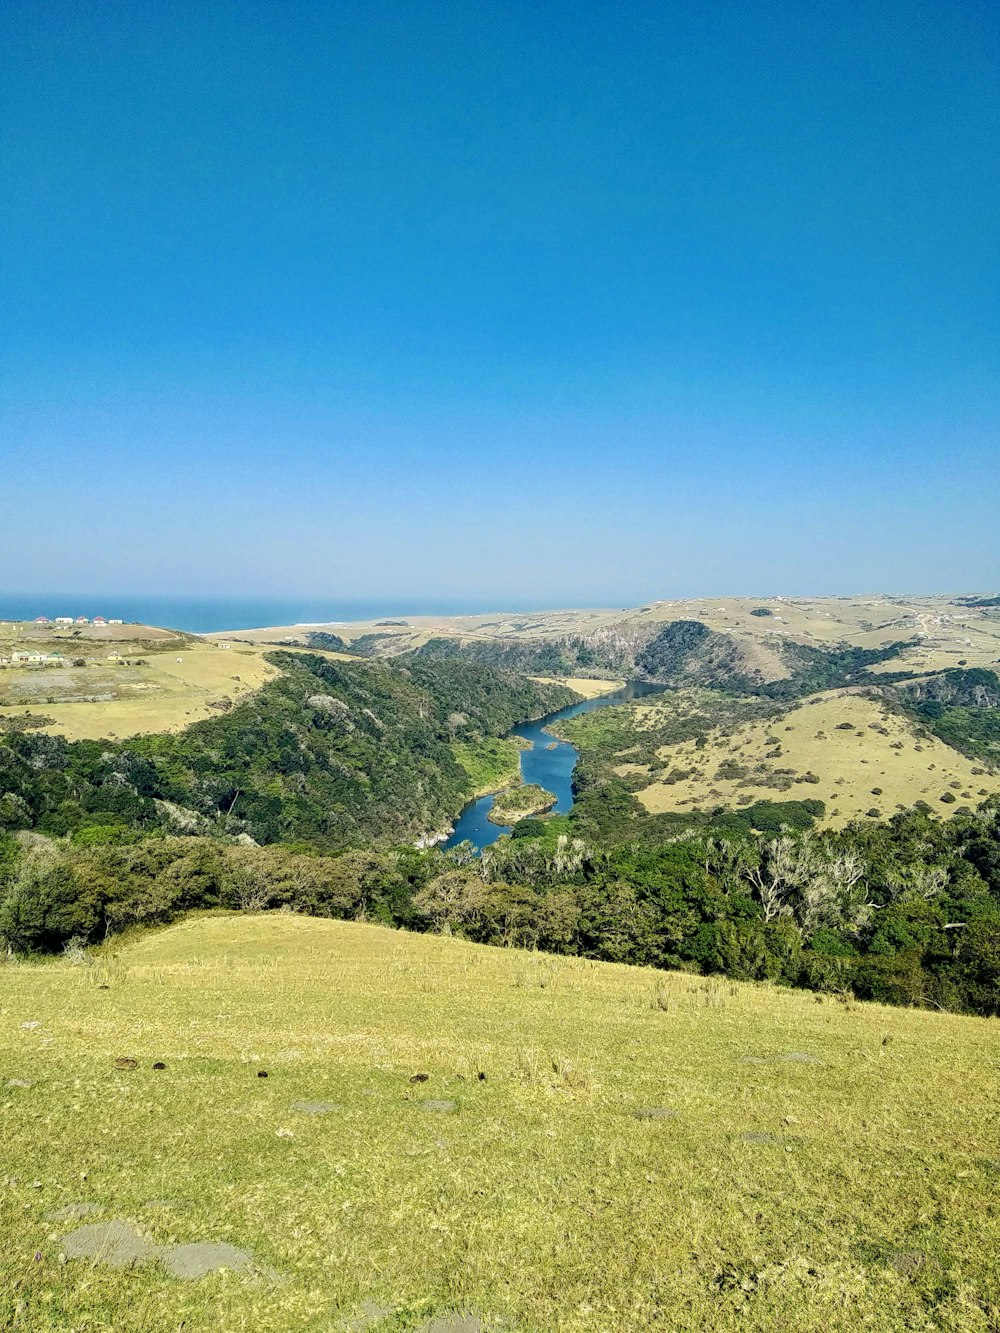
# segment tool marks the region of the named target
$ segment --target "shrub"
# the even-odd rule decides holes
[[[100,923],[101,915],[99,902],[87,884],[78,879],[72,866],[59,861],[52,851],[44,849],[30,852],[25,858],[0,906],[0,936],[10,947],[23,952],[56,952],[72,938],[90,939]]]

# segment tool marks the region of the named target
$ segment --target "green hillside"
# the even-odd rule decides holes
[[[327,851],[368,843],[404,842],[447,825],[481,784],[484,771],[510,770],[511,756],[501,759],[494,741],[517,722],[537,717],[576,698],[570,690],[468,662],[344,663],[316,655],[276,652],[267,658],[281,673],[235,707],[179,733],[138,736],[126,741],[72,741],[36,732],[6,734],[0,747],[0,829],[32,829],[56,835],[87,829],[243,833],[260,843],[291,841]]]

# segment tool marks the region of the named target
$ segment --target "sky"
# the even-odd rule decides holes
[[[452,599],[498,604],[626,605],[653,597],[996,590],[1000,579],[1000,9],[990,0],[860,2],[399,0],[21,2],[0,18],[0,590]]]

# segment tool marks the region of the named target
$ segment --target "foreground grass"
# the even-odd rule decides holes
[[[470,1309],[510,1330],[780,1329],[785,1330],[996,1329],[1000,1313],[1000,1144],[995,1113],[1000,1082],[1000,1025],[989,1020],[818,1001],[811,994],[495,949],[370,927],[278,915],[196,917],[86,966],[61,962],[0,968],[0,1327],[36,1330],[325,1330],[345,1327],[367,1299],[397,1312],[378,1329],[414,1328],[444,1309]],[[156,1266],[125,1272],[61,1259],[61,1236],[78,1224],[45,1220],[50,1211],[84,1201],[100,1207],[86,1220],[131,1219],[157,1243],[219,1240],[250,1250],[283,1279],[222,1273],[183,1283]],[[299,1100],[341,1107],[318,1117],[292,1109]],[[638,1108],[669,1108],[674,1118],[635,1119]],[[428,1111],[423,1100],[454,1101],[454,1111]],[[116,1057],[134,1057],[136,1069],[116,1069]]]

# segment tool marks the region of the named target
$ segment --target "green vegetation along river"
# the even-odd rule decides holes
[[[578,749],[569,742],[555,738],[547,729],[555,722],[606,707],[629,702],[648,694],[663,692],[664,686],[631,680],[622,688],[601,696],[570,705],[535,721],[515,726],[509,734],[521,738],[528,746],[521,752],[520,767],[522,781],[526,784],[536,784],[557,797],[552,813],[567,813],[574,803],[572,779],[578,756]],[[456,822],[454,830],[443,845],[446,850],[467,840],[479,851],[510,831],[510,826],[494,824],[489,817],[496,795],[489,794],[467,805]]]

